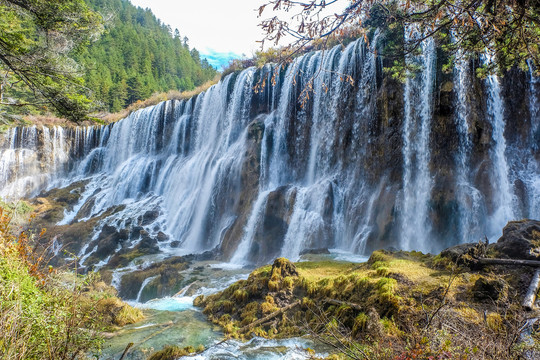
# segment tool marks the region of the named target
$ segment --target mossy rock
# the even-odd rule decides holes
[[[167,346],[161,350],[154,353],[150,356],[148,360],[175,360],[180,357],[190,355],[195,353],[196,349],[191,346],[181,348],[177,346],[173,345],[174,346]]]

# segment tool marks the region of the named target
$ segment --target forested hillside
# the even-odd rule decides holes
[[[93,99],[99,101],[102,108],[111,111],[117,111],[133,102],[147,98],[153,93],[171,90],[190,90],[215,76],[216,72],[205,59],[201,60],[196,49],[189,49],[187,38],[182,38],[177,30],[173,33],[171,28],[156,18],[151,11],[135,7],[128,0],[86,0],[89,6],[104,17],[106,30],[99,40],[77,55],[79,62],[86,66],[85,83],[92,92]]]

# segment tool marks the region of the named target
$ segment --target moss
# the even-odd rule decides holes
[[[150,356],[148,360],[175,360],[180,357],[192,354],[196,352],[195,348],[191,346],[181,348],[177,346],[167,346],[159,351],[154,353]]]
[[[239,289],[235,291],[233,295],[234,298],[237,302],[242,303],[246,302],[249,297],[249,295],[247,291],[243,289]]]
[[[367,329],[367,325],[369,320],[369,316],[368,316],[364,313],[359,313],[354,320],[354,324],[352,329],[352,333],[353,337],[357,337]]]
[[[382,277],[386,277],[390,275],[390,271],[388,267],[384,267],[384,266],[376,269],[376,273],[377,275]]]
[[[268,280],[268,288],[271,292],[275,292],[279,291],[280,287],[280,285],[278,281],[274,281],[270,280],[269,282]]]
[[[199,295],[194,299],[193,304],[194,306],[198,307],[202,306],[203,303],[205,299],[205,296],[203,295]]]
[[[122,326],[135,323],[144,319],[144,313],[139,309],[133,307],[125,303],[117,297],[104,297],[97,302],[97,308],[100,313],[104,314],[107,323],[111,325]]]
[[[384,261],[376,261],[370,265],[373,270],[376,270],[381,267],[388,267],[388,263]]]
[[[397,285],[397,281],[395,279],[383,277],[377,281],[376,285],[379,295],[382,295],[386,293],[393,293],[395,290]]]
[[[500,314],[492,312],[486,315],[486,325],[492,330],[496,332],[500,332],[504,330],[503,324],[503,320]]]
[[[383,263],[388,261],[392,258],[391,257],[387,251],[383,250],[377,250],[379,251],[374,251],[368,260],[368,264],[371,265],[375,264],[377,262],[383,262]]]
[[[402,333],[399,329],[392,318],[381,318],[380,322],[386,334],[393,337],[398,337],[402,335]]]
[[[426,312],[430,314],[437,309],[444,296],[451,274],[448,270],[430,267],[434,257],[417,252],[390,252],[378,251],[373,254],[371,263],[358,265],[339,262],[305,262],[294,264],[298,275],[284,275],[281,267],[290,267],[285,260],[280,260],[272,266],[266,266],[252,272],[246,281],[238,282],[222,292],[200,300],[211,321],[220,325],[229,336],[244,339],[254,335],[272,338],[303,335],[306,323],[320,330],[326,325],[329,329],[344,331],[351,334],[359,341],[386,339],[395,344],[401,344],[422,332],[422,328],[425,324]],[[507,319],[493,303],[477,303],[472,294],[471,288],[479,278],[483,277],[498,284],[506,284],[496,279],[502,277],[494,274],[462,273],[454,279],[450,290],[446,296],[447,304],[434,322],[456,318],[459,323],[477,333],[497,335],[501,325],[506,323]],[[300,305],[246,333],[241,333],[240,329],[287,305],[300,300]],[[223,302],[232,298],[242,299],[245,291],[249,294],[248,304],[235,300],[232,307],[223,307]],[[476,308],[488,308],[493,315],[488,325]],[[513,284],[509,279],[520,277],[509,273],[502,276],[508,284],[504,287],[520,286],[516,279]],[[321,315],[330,320],[321,324]],[[521,310],[517,301],[515,311]]]

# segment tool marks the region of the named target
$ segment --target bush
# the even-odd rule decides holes
[[[34,236],[18,229],[17,231],[11,227],[14,208],[5,208],[0,205],[0,358],[4,360],[48,359],[82,359],[91,354],[98,356],[103,340],[100,333],[107,324],[103,304],[112,303],[122,306],[116,315],[117,322],[129,323],[141,318],[142,314],[123,303],[114,296],[114,289],[108,287],[94,274],[80,276],[73,272],[58,272],[47,265],[46,246],[38,246]]]

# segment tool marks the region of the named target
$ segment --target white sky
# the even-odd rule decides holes
[[[173,29],[178,28],[182,37],[188,36],[190,47],[194,47],[212,63],[220,69],[219,63],[226,63],[230,58],[239,57],[243,54],[250,56],[261,45],[255,42],[263,37],[261,29],[257,26],[261,21],[256,10],[265,0],[130,0],[134,5],[144,8],[150,8],[155,15],[165,23],[170,25]]]

